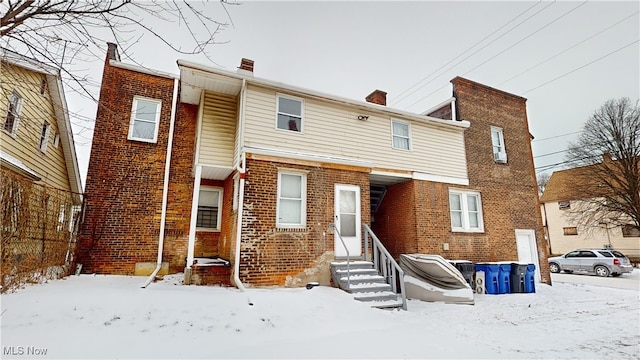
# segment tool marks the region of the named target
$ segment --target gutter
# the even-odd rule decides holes
[[[239,195],[237,212],[236,237],[236,241],[234,267],[234,281],[239,290],[243,292],[246,290],[239,276],[241,242],[242,236],[242,221],[244,196],[244,192],[246,165],[246,159],[244,151],[243,149],[236,167],[240,175],[239,178]],[[240,148],[242,148],[244,132],[243,130],[245,113],[244,109],[246,92],[246,81],[243,78],[240,101],[239,130],[240,134],[239,135]]]
[[[178,87],[179,83],[177,77],[174,82],[172,105],[169,134],[165,164],[165,168],[163,188],[162,203],[159,238],[157,261],[156,267],[145,283],[141,288],[145,288],[153,281],[160,270],[162,265],[163,248],[167,206],[169,182],[170,166],[172,151],[173,138],[174,132],[177,107]]]

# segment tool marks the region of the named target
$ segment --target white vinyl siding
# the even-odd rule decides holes
[[[372,162],[375,167],[419,172],[441,176],[467,179],[466,157],[464,147],[464,129],[451,128],[425,122],[411,121],[411,151],[399,156],[397,152],[393,151],[390,139],[390,117],[344,105],[326,102],[317,99],[305,98],[304,105],[304,132],[293,137],[290,132],[275,129],[273,123],[276,112],[276,91],[252,85],[248,86],[245,116],[244,144],[248,146],[304,153],[309,153],[349,158]],[[368,121],[358,120],[358,116],[364,114],[369,116]]]
[[[206,92],[204,97],[200,138],[199,163],[208,165],[233,167],[234,157],[236,134],[237,110],[237,100],[235,96],[210,92]]]
[[[138,141],[156,143],[157,141],[158,132],[161,108],[161,100],[134,96],[132,106],[131,117],[130,121],[128,139]]]
[[[302,228],[306,226],[306,174],[281,170],[278,174],[277,195],[276,226],[280,228]]]
[[[459,232],[480,232],[484,231],[480,193],[472,191],[468,191],[450,190],[449,195],[450,214],[452,231]]]

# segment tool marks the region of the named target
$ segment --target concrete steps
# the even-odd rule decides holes
[[[335,285],[347,292],[352,294],[354,299],[360,301],[368,303],[374,308],[389,309],[402,308],[403,304],[401,296],[393,292],[391,286],[387,283],[385,278],[376,271],[372,262],[360,261],[351,261],[347,267],[347,261],[336,261],[331,263],[331,271],[333,279]]]

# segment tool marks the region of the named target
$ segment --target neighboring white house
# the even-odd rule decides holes
[[[581,199],[585,199],[589,196],[577,192],[576,181],[582,171],[586,171],[584,166],[555,172],[551,176],[540,199],[544,226],[551,254],[562,254],[578,248],[596,248],[611,247],[633,258],[640,258],[640,232],[637,228],[630,224],[623,226],[616,226],[603,222],[595,223],[588,226],[580,225],[573,219],[572,210],[581,209]]]

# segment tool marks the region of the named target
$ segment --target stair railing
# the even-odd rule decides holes
[[[329,226],[333,229],[335,234],[337,234],[345,250],[347,257],[347,262],[346,260],[347,266],[347,289],[350,289],[350,256],[349,251],[339,231],[336,227],[334,223],[330,223]],[[338,276],[338,280],[339,282],[339,278]],[[335,242],[335,237],[334,240]]]
[[[365,260],[370,262],[369,255],[369,237],[371,237],[372,252],[374,268],[382,275],[395,293],[399,293],[402,299],[402,306],[403,310],[407,310],[404,280],[404,272],[400,267],[368,225],[363,225],[365,238]]]

